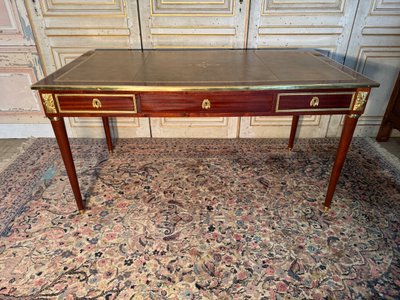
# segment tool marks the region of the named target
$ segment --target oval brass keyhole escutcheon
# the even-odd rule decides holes
[[[210,100],[206,99],[205,98],[202,102],[202,109],[209,109],[211,108],[211,104]]]
[[[310,107],[317,107],[319,104],[319,98],[317,97],[313,97],[310,102]]]
[[[94,98],[92,101],[92,106],[97,109],[101,108],[102,106],[101,102],[98,98]]]

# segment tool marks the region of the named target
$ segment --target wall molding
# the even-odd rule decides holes
[[[212,2],[204,0],[197,0],[194,2],[183,1],[179,2],[175,1],[171,2],[168,2],[164,0],[147,0],[150,1],[150,15],[153,16],[220,16],[234,16],[235,12],[235,4],[236,0],[223,0],[218,2],[212,1]]]
[[[174,127],[178,126],[203,127],[226,127],[228,124],[228,118],[224,117],[209,117],[205,118],[160,118],[161,121],[160,124],[161,127]]]
[[[299,0],[295,1],[289,0],[262,0],[261,5],[261,15],[281,14],[302,15],[308,15],[326,13],[326,14],[337,13],[335,14],[343,13],[346,0],[329,0],[321,1]]]
[[[250,120],[250,127],[257,126],[291,126],[292,118],[292,116],[268,117],[261,116],[259,117],[251,117]],[[311,115],[307,116],[304,116],[300,117],[302,126],[319,126],[321,121],[321,116],[315,115]]]
[[[395,16],[400,15],[400,2],[398,1],[377,0],[374,0],[373,4],[371,7],[370,14],[376,16],[386,16],[391,15]]]
[[[126,8],[125,0],[114,0],[110,2],[92,0],[91,2],[73,2],[60,0],[56,2],[49,0],[39,0],[42,14],[45,17],[51,16],[64,17],[78,16],[99,17],[111,16],[116,17],[125,17],[126,15],[125,6]]]

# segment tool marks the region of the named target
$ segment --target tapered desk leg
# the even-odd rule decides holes
[[[64,163],[68,176],[75,198],[76,202],[78,208],[80,213],[83,213],[85,209],[83,203],[80,190],[75,168],[73,159],[68,138],[65,127],[64,121],[62,117],[54,117],[50,119],[56,138]]]
[[[297,115],[293,115],[291,129],[288,146],[289,151],[291,151],[293,148],[295,138],[298,124],[299,118],[299,116]]]
[[[339,144],[336,155],[336,157],[333,168],[331,174],[329,185],[327,191],[324,205],[325,211],[329,210],[339,177],[343,166],[345,161],[346,155],[348,151],[353,135],[354,131],[356,127],[359,115],[346,115],[344,124]]]
[[[112,139],[110,129],[109,122],[109,118],[107,117],[102,117],[103,124],[105,132],[106,139],[109,152],[112,153],[113,151]]]

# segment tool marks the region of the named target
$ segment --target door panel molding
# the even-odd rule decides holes
[[[275,14],[281,15],[285,13],[292,15],[303,15],[305,11],[307,15],[308,14],[335,13],[343,13],[345,2],[345,0],[330,0],[321,1],[299,0],[295,2],[291,0],[282,0],[278,1],[274,0],[263,0],[261,7],[261,15],[264,16],[268,15]]]
[[[160,0],[150,0],[150,16],[168,16],[172,17],[193,16],[212,17],[219,16],[226,17],[224,16],[230,17],[235,15],[235,6],[236,0],[223,0],[218,2],[212,1],[206,1],[198,0],[195,2],[191,2],[183,1],[179,2],[175,1],[171,2]]]

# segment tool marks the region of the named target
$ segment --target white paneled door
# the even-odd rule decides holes
[[[373,89],[364,115],[360,119],[356,130],[356,134],[362,136],[376,136],[378,131],[400,68],[400,0],[361,0],[360,4],[354,24],[354,28],[351,37],[345,63],[348,66],[382,84],[379,89]],[[341,119],[340,127],[344,121]]]
[[[77,1],[63,0],[40,0],[34,1],[26,0],[25,4],[29,13],[36,37],[37,46],[40,54],[46,75],[63,66],[88,50],[99,48],[120,48],[141,49],[141,43],[138,13],[136,0],[114,0],[110,1],[106,0]],[[149,119],[113,118],[112,122],[119,124],[113,128],[115,135],[122,137],[150,136]],[[91,120],[84,118],[70,118],[67,125],[70,136],[79,137],[87,136],[92,137],[100,137],[104,135],[101,120]]]
[[[38,94],[30,89],[30,85],[43,76],[38,54],[36,50],[35,43],[25,7],[20,1],[4,0],[0,0],[0,137],[25,137],[37,134],[39,130],[49,133],[49,127],[43,116],[43,112]]]
[[[143,45],[145,49],[158,48],[246,48],[246,38],[248,6],[248,1],[238,0],[147,0],[145,1],[139,1],[142,33],[143,33]]]
[[[191,0],[149,0],[139,2],[143,45],[144,49],[187,48],[246,48],[249,1],[235,0]],[[230,138],[237,137],[239,126],[239,118],[214,117],[210,118],[151,118],[152,133],[153,137],[189,137]]]
[[[359,0],[328,0],[324,1],[306,0],[251,0],[248,42],[249,48],[302,48],[317,49],[339,62],[343,62],[345,57]],[[291,117],[249,117],[241,118],[240,131],[240,137],[287,137],[290,131]],[[305,116],[300,118],[298,136],[303,137],[325,137],[330,123],[331,116]]]

